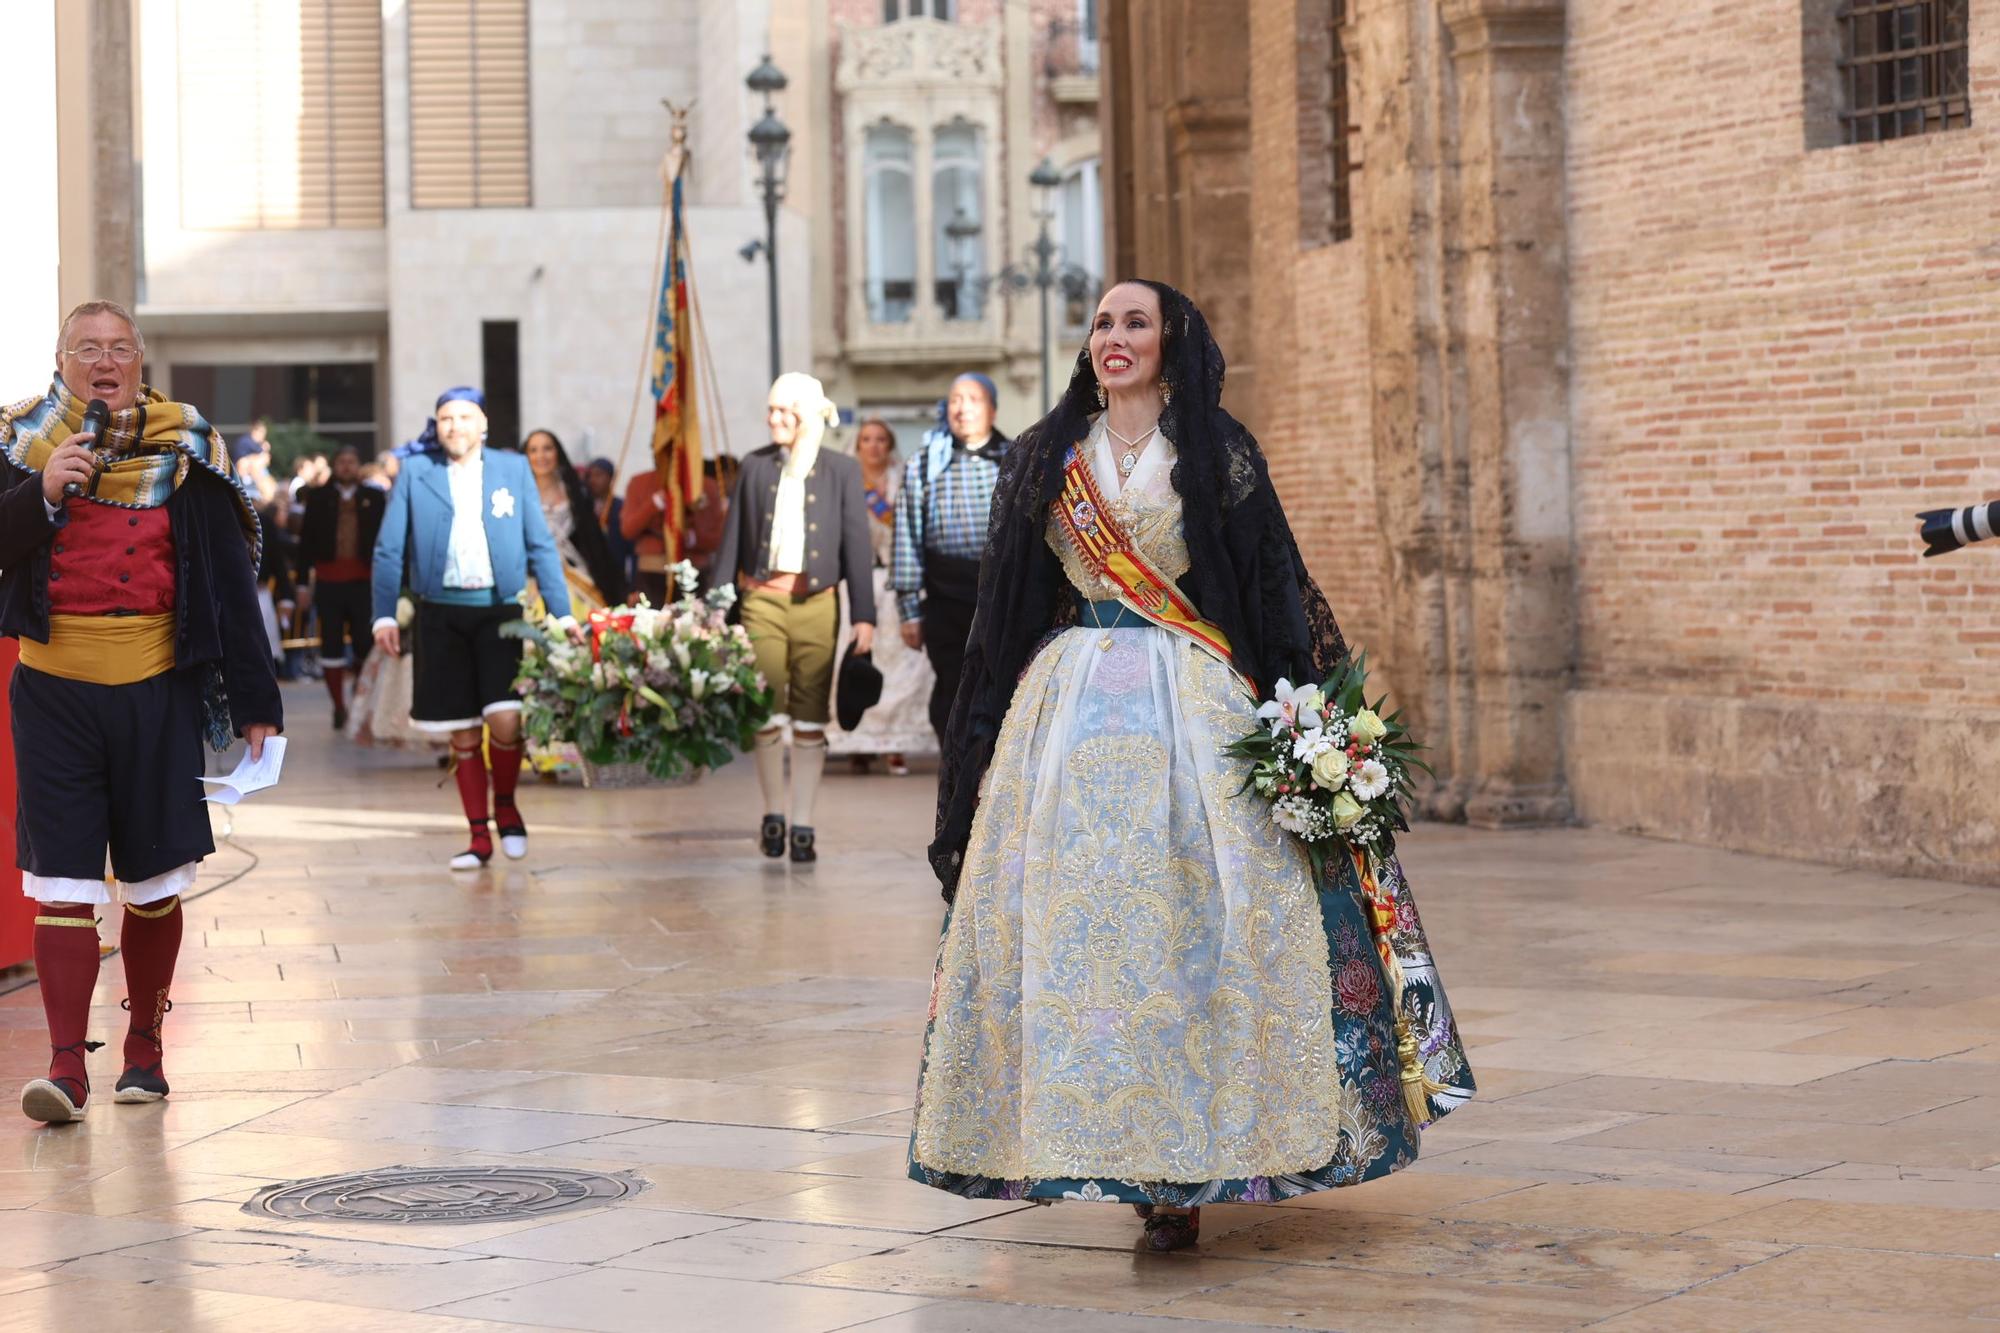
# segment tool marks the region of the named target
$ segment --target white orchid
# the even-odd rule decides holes
[[[1256,717],[1270,722],[1273,738],[1278,737],[1287,727],[1316,728],[1322,726],[1324,698],[1318,685],[1310,684],[1294,687],[1287,678],[1280,678],[1276,684],[1273,698],[1259,706]]]

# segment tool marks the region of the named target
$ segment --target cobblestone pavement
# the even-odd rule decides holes
[[[685,789],[604,793],[541,785],[524,792],[535,845],[527,862],[467,877],[442,869],[463,839],[452,792],[426,757],[331,742],[312,694],[298,689],[289,781],[246,805],[194,898],[168,1037],[172,1099],[149,1107],[94,1102],[84,1125],[50,1131],[13,1116],[11,1089],[46,1066],[36,991],[0,997],[7,1108],[0,1115],[0,1327],[452,1329],[477,1327],[1179,1333],[1245,1328],[1995,1329],[2000,1304],[2000,890],[1766,860],[1585,830],[1498,834],[1425,826],[1405,852],[1480,1079],[1481,1097],[1425,1136],[1421,1165],[1393,1178],[1284,1205],[1207,1208],[1200,1251],[1158,1257],[1134,1250],[1138,1224],[1123,1207],[969,1203],[902,1180],[904,1139],[940,906],[919,853],[930,819],[926,779],[829,775],[819,866],[803,873],[761,860],[750,841],[759,802],[744,764]],[[279,1219],[242,1210],[272,1183],[385,1166],[588,1167],[645,1182],[629,1200],[591,1210],[483,1224]],[[121,1033],[119,965],[107,960],[93,1036]],[[91,1061],[100,1091],[116,1080],[115,1044]]]

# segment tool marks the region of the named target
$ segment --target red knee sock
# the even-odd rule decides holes
[[[515,794],[522,767],[524,746],[519,742],[507,746],[490,738],[488,742],[495,810],[505,807],[511,809],[515,804]]]
[[[33,951],[53,1054],[49,1078],[67,1080],[79,1104],[88,1088],[84,1057],[91,998],[97,978],[100,954],[93,910],[87,906],[59,908],[41,904],[34,926]]]
[[[128,991],[131,1019],[123,1046],[126,1066],[157,1067],[163,1063],[162,1021],[169,1006],[168,997],[182,939],[184,918],[178,895],[143,907],[127,904],[121,929],[121,952]]]
[[[475,826],[483,825],[489,817],[486,766],[478,748],[463,749],[454,744],[453,751],[456,780],[464,811],[469,822]]]
[[[324,683],[335,707],[340,708],[345,707],[344,686],[346,671],[345,666],[328,666],[322,665]]]

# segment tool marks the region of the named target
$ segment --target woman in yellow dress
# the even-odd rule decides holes
[[[1281,1199],[1378,1177],[1416,1159],[1419,1129],[1473,1094],[1472,1078],[1406,882],[1392,856],[1377,871],[1374,915],[1354,867],[1335,855],[1323,880],[1224,747],[1258,729],[1257,704],[1279,680],[1323,681],[1346,656],[1346,645],[1295,544],[1255,439],[1220,406],[1224,362],[1198,309],[1165,284],[1127,281],[1105,294],[1063,401],[1019,440],[997,487],[966,662],[943,752],[934,863],[951,906],[939,952],[910,1158],[911,1178],[967,1197],[1128,1202],[1141,1212],[1150,1248],[1176,1249],[1197,1239],[1201,1203]]]

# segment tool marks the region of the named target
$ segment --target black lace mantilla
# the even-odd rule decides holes
[[[1182,501],[1184,533],[1192,566],[1177,586],[1229,638],[1238,667],[1266,693],[1278,678],[1323,680],[1348,652],[1331,609],[1308,573],[1254,436],[1220,406],[1225,361],[1199,310],[1180,291],[1146,282],[1159,295],[1166,334],[1165,377],[1172,395],[1160,425],[1178,452],[1170,480]],[[1062,460],[1067,447],[1088,437],[1096,407],[1096,379],[1086,350],[1080,354],[1064,397],[1048,415],[1020,436],[1002,468],[995,495],[964,667],[941,756],[936,836],[928,852],[948,902],[954,895],[981,784],[1015,688],[1034,656],[1056,631],[1075,623],[1074,596],[1058,558],[1045,541],[1048,505],[1060,493]]]

